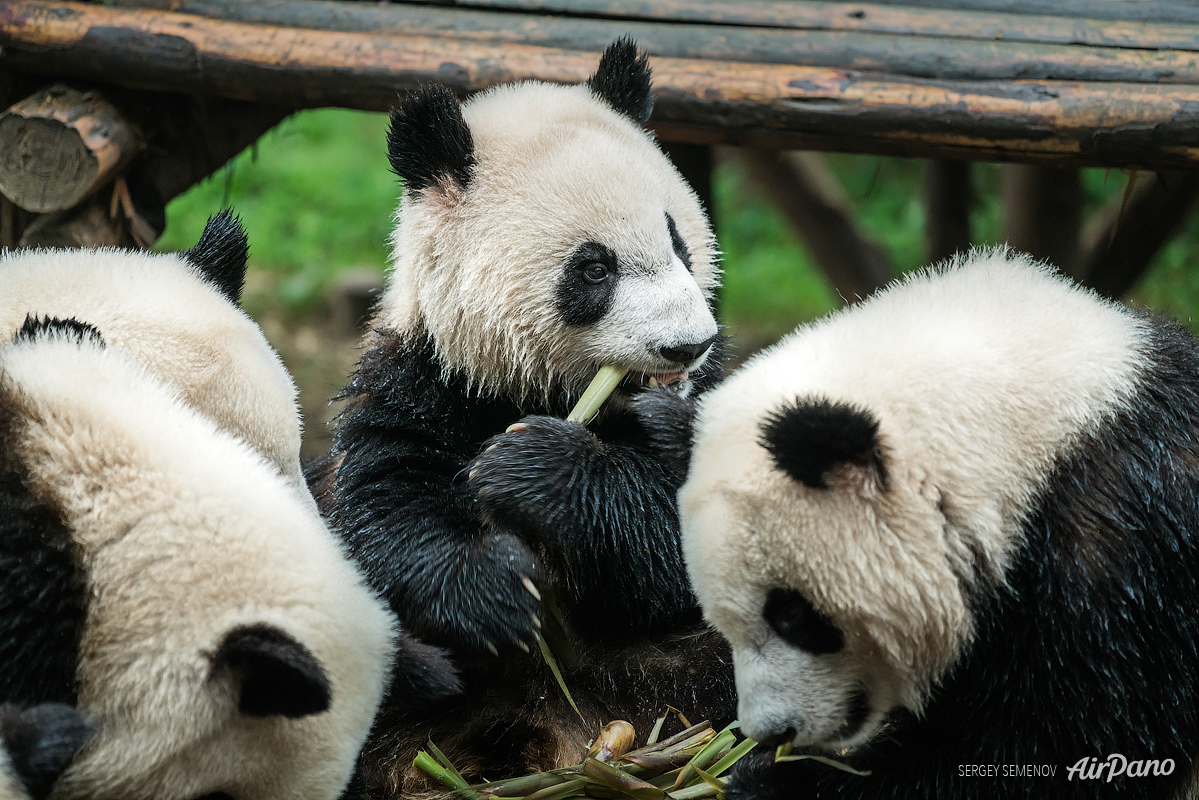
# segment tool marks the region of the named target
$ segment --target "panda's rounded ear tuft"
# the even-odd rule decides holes
[[[199,274],[202,278],[214,286],[234,304],[240,303],[248,261],[249,247],[247,235],[239,219],[231,209],[225,209],[209,218],[197,244],[181,255]]]
[[[393,171],[403,180],[406,188],[416,192],[435,185],[444,178],[452,179],[462,188],[467,187],[472,177],[475,164],[473,137],[463,116],[460,103],[450,91],[441,85],[413,92],[398,109],[392,110],[387,138],[389,160]]]
[[[587,80],[586,85],[602,100],[613,108],[641,125],[646,125],[652,113],[654,105],[651,81],[651,71],[646,54],[640,53],[634,40],[626,36],[616,40],[606,49],[601,58],[596,73]]]
[[[762,425],[761,445],[769,451],[777,466],[795,480],[809,487],[827,489],[829,473],[841,465],[851,465],[874,477],[882,485],[886,484],[886,473],[877,419],[867,410],[842,402],[832,402],[826,399],[801,399],[787,404],[769,416]]]
[[[214,671],[230,671],[240,683],[238,706],[242,713],[259,717],[275,715],[298,718],[327,711],[332,701],[332,687],[321,663],[311,651],[279,628],[266,624],[237,627],[227,633],[213,659]]]

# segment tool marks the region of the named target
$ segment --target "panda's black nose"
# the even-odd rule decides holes
[[[701,342],[692,344],[677,344],[670,347],[662,347],[658,352],[665,359],[681,364],[688,364],[697,359],[709,349],[718,336],[715,335]]]

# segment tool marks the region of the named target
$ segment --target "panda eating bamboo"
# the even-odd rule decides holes
[[[645,422],[658,406],[673,407],[702,392],[718,374],[717,325],[709,305],[719,277],[713,236],[696,196],[643,128],[652,106],[648,64],[628,40],[608,48],[590,81],[568,87],[528,81],[483,92],[462,105],[444,88],[419,92],[393,114],[388,154],[405,187],[394,236],[394,267],[356,373],[341,395],[348,403],[337,425],[335,447],[308,472],[313,491],[373,585],[411,631],[432,644],[449,647],[465,671],[466,695],[426,716],[384,714],[365,758],[369,785],[385,793],[416,786],[408,770],[415,752],[430,736],[464,773],[514,774],[577,762],[597,725],[625,716],[644,732],[669,703],[698,718],[732,719],[731,666],[722,642],[705,629],[684,572],[675,499],[686,449],[660,449]],[[631,374],[592,428],[562,420],[598,369],[613,363]],[[538,632],[554,637],[560,609],[566,632],[554,641],[586,724],[576,717],[535,652]]]

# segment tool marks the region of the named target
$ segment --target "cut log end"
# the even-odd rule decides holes
[[[119,175],[140,147],[140,137],[115,108],[94,92],[84,93],[56,84],[18,102],[0,116],[0,192],[28,211],[43,213],[71,208]]]
[[[0,118],[0,191],[26,210],[42,213],[68,208],[79,202],[96,182],[99,174],[99,162],[74,129],[54,119],[29,118],[8,114]]]

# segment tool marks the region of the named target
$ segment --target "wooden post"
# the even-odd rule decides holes
[[[1083,281],[1107,297],[1118,298],[1131,289],[1147,270],[1152,259],[1183,221],[1199,197],[1199,171],[1142,173],[1125,204],[1122,197],[1115,197],[1088,228],[1083,237]]]
[[[25,210],[43,213],[71,208],[116,177],[140,149],[139,136],[114,107],[95,92],[83,93],[57,83],[13,105],[0,118],[0,191]]]
[[[895,273],[883,247],[859,230],[852,205],[820,154],[805,152],[778,153],[773,151],[745,150],[743,154],[752,179],[767,190],[776,204],[803,238],[819,267],[843,299],[850,303],[867,296],[888,282]]]
[[[1080,277],[1080,234],[1082,193],[1078,169],[1034,165],[1012,164],[1004,167],[1001,189],[1004,207],[1005,237],[1011,247],[1054,265],[1068,275]]]
[[[40,215],[29,224],[18,242],[20,247],[92,248],[128,246],[134,244],[125,240],[124,227],[121,220],[110,215],[107,202],[98,196],[72,209]]]
[[[713,220],[712,187],[712,173],[714,162],[711,146],[706,145],[672,142],[662,142],[661,147],[697,195],[709,220]]]
[[[928,250],[928,262],[935,263],[948,258],[959,252],[968,250],[971,243],[970,214],[973,194],[971,176],[972,162],[946,159],[933,159],[926,162],[924,189],[924,199],[926,215],[925,234]]]

